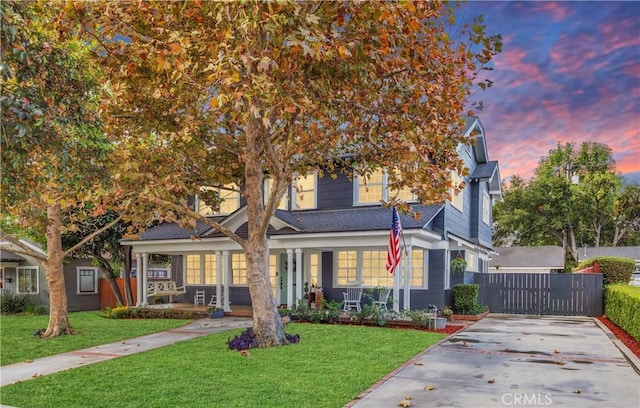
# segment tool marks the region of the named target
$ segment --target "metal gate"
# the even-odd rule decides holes
[[[568,273],[488,273],[474,275],[474,283],[480,285],[478,302],[488,306],[491,312],[502,313],[540,315],[587,316],[601,316],[603,312],[603,279],[602,274]]]

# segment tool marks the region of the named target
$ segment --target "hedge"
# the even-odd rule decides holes
[[[588,259],[579,263],[576,267],[577,270],[586,268],[592,266],[596,260],[603,275],[603,285],[621,283],[628,283],[630,280],[635,267],[635,262],[633,259],[629,258],[606,256],[601,256]]]
[[[605,286],[604,303],[605,314],[609,320],[613,322],[620,327],[637,340],[640,341],[640,287],[634,287],[627,284],[617,284],[615,285],[609,285]]]

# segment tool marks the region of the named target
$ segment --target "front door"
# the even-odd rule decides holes
[[[279,271],[280,298],[280,304],[285,305],[287,304],[288,284],[288,256],[285,252],[284,254],[280,254]],[[296,276],[296,260],[294,256],[293,261],[293,271],[292,275],[293,283],[293,289],[292,298],[295,299],[297,277]]]

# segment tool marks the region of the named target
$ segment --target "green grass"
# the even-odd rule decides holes
[[[7,315],[0,316],[0,365],[4,365],[108,343],[166,330],[184,325],[191,320],[167,319],[142,319],[130,320],[108,319],[101,317],[101,312],[93,311],[89,312],[77,312],[69,314],[70,323],[77,333],[76,335],[45,339],[41,339],[33,335],[36,330],[47,327],[49,316]]]
[[[80,407],[171,407],[175,406],[210,407],[341,407],[377,381],[429,346],[441,340],[446,335],[421,331],[343,325],[293,324],[287,325],[287,333],[300,333],[301,343],[282,347],[251,350],[248,357],[227,349],[226,340],[242,330],[235,330],[177,343],[166,347],[3,387],[1,395],[1,403],[23,408],[49,406]]]

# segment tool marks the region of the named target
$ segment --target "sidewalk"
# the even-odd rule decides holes
[[[253,319],[242,317],[225,317],[220,319],[200,319],[172,330],[146,335],[131,339],[36,359],[29,363],[23,362],[0,367],[0,387],[22,381],[26,381],[37,377],[108,360],[137,353],[214,333],[233,329],[250,327]]]

